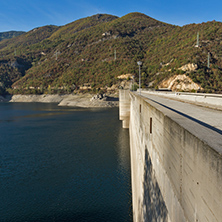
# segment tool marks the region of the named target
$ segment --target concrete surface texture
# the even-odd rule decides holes
[[[129,128],[130,136],[131,165],[133,208],[134,221],[170,221],[175,222],[182,221],[221,221],[222,215],[222,141],[222,112],[176,101],[152,95],[140,96],[135,93],[130,93],[130,113],[124,112],[130,116]]]
[[[147,95],[143,93],[141,94],[147,102],[157,106],[159,110],[161,110],[168,116],[198,138],[212,147],[219,152],[222,153],[222,111],[215,109],[198,106],[184,102],[172,100],[172,99],[160,97],[155,95]]]
[[[129,124],[130,110],[130,102],[129,91],[127,90],[120,90],[119,93],[119,119],[122,120],[122,127],[125,128],[129,128]]]
[[[188,102],[196,105],[203,106],[215,109],[222,110],[222,95],[220,94],[215,94],[197,93],[178,92],[173,92],[155,91],[143,91],[141,92],[145,95],[157,95],[163,97],[172,99],[185,102]]]

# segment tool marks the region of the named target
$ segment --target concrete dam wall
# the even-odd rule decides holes
[[[221,152],[211,147],[194,135],[181,124],[175,121],[178,117],[172,118],[170,113],[158,104],[139,95],[125,90],[120,90],[120,115],[124,128],[129,128],[130,138],[131,166],[133,214],[134,222],[141,222],[145,221],[150,222],[162,221],[181,222],[190,221],[188,222],[222,221],[222,157]]]

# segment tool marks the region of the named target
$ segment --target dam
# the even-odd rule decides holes
[[[194,95],[181,95],[173,93],[169,95],[156,93],[142,92],[141,94],[127,90],[120,90],[120,98],[119,117],[122,123],[123,128],[129,128],[130,140],[131,170],[133,214],[133,218],[134,222],[149,222],[153,221],[182,222],[214,222],[222,220],[222,98],[218,96]]]

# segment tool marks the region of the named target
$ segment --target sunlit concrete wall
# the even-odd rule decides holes
[[[120,90],[119,93],[119,119],[122,120],[122,127],[125,128],[129,128],[130,109],[130,101],[129,90]]]
[[[171,119],[155,106],[150,104],[138,95],[130,93],[130,117],[129,128],[130,136],[132,187],[133,208],[134,222],[151,221],[192,222],[217,221],[221,221],[222,215],[222,156],[197,138]]]

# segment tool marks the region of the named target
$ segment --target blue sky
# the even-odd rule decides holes
[[[214,0],[210,1],[202,0],[189,0],[183,1],[177,0],[133,0],[135,1],[127,0],[69,0],[0,0],[0,32],[13,30],[22,31],[28,31],[36,27],[47,25],[63,25],[69,23],[78,19],[100,13],[112,14],[120,17],[132,12],[140,12],[156,19],[164,22],[181,26],[192,23],[200,23],[214,20],[218,21],[222,21],[222,15],[221,11],[222,5],[222,0]]]

